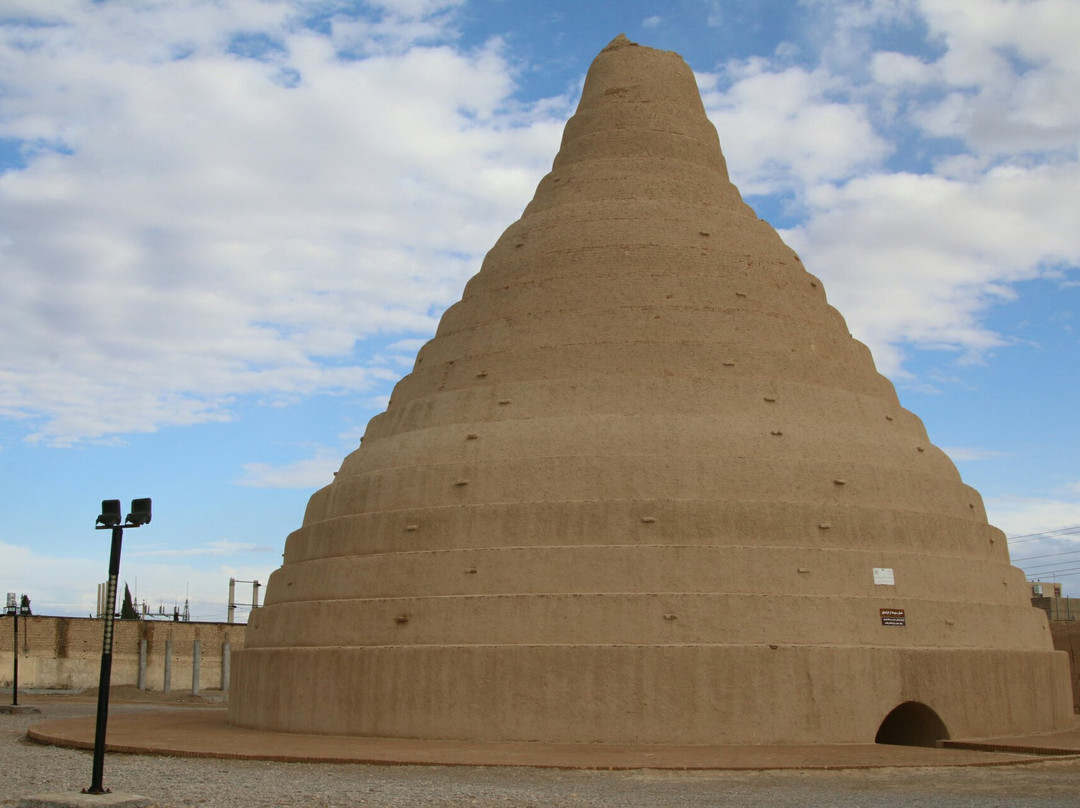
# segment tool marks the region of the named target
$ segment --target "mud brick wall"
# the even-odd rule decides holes
[[[222,656],[226,641],[233,650],[243,647],[245,626],[241,624],[211,623],[187,623],[116,620],[114,626],[113,664],[111,680],[113,685],[137,685],[140,641],[146,639],[147,653],[146,688],[152,690],[162,690],[164,682],[166,642],[172,640],[171,687],[175,690],[190,689],[194,641],[200,640],[200,686],[204,691],[221,687]],[[19,688],[56,689],[79,689],[96,686],[99,678],[103,636],[103,620],[88,618],[34,616],[19,620]],[[0,619],[0,685],[11,687],[13,631],[10,618]]]

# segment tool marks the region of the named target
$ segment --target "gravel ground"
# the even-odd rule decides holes
[[[208,808],[342,808],[346,806],[432,808],[461,808],[465,806],[519,806],[523,808],[682,808],[724,806],[863,808],[900,808],[919,806],[938,808],[1076,808],[1080,803],[1080,759],[1052,760],[1024,765],[954,768],[901,768],[868,770],[740,772],[708,771],[675,772],[642,770],[608,772],[490,767],[384,766],[344,764],[295,764],[108,754],[103,784],[112,790],[140,794],[155,799],[162,808],[201,806]],[[0,801],[49,792],[77,792],[90,783],[91,753],[38,745],[25,741],[26,728],[39,720],[93,714],[95,704],[61,699],[23,702],[40,707],[41,715],[0,715]],[[154,708],[147,705],[113,703],[109,713]]]

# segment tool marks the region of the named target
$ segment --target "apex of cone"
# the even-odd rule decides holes
[[[624,33],[620,33],[604,48],[602,52],[605,52],[619,49],[627,47],[637,47],[638,43],[633,42],[627,38]]]

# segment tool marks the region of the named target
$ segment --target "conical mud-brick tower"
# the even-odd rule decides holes
[[[1003,533],[988,525],[981,500],[908,411],[792,250],[745,204],[729,180],[714,127],[707,120],[691,70],[678,55],[637,46],[620,36],[595,59],[553,165],[520,219],[504,232],[364,437],[329,486],[315,493],[234,659],[229,718],[242,726],[302,732],[445,739],[694,744],[914,741],[1038,731],[1066,727],[1072,715],[1067,658],[1053,651],[1045,615],[1030,606],[1022,572],[1010,566]]]

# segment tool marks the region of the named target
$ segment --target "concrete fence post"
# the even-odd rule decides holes
[[[171,691],[172,672],[173,642],[172,638],[165,641],[164,664],[164,673],[163,690],[166,694]]]
[[[137,687],[140,690],[146,690],[147,656],[147,640],[141,639],[139,642],[139,655],[138,664]]]
[[[196,639],[193,642],[192,667],[192,695],[199,695],[200,685],[200,673],[201,651],[200,641]]]
[[[220,688],[223,694],[228,692],[229,688],[231,649],[231,643],[227,640],[223,642],[221,661],[221,684]]]

